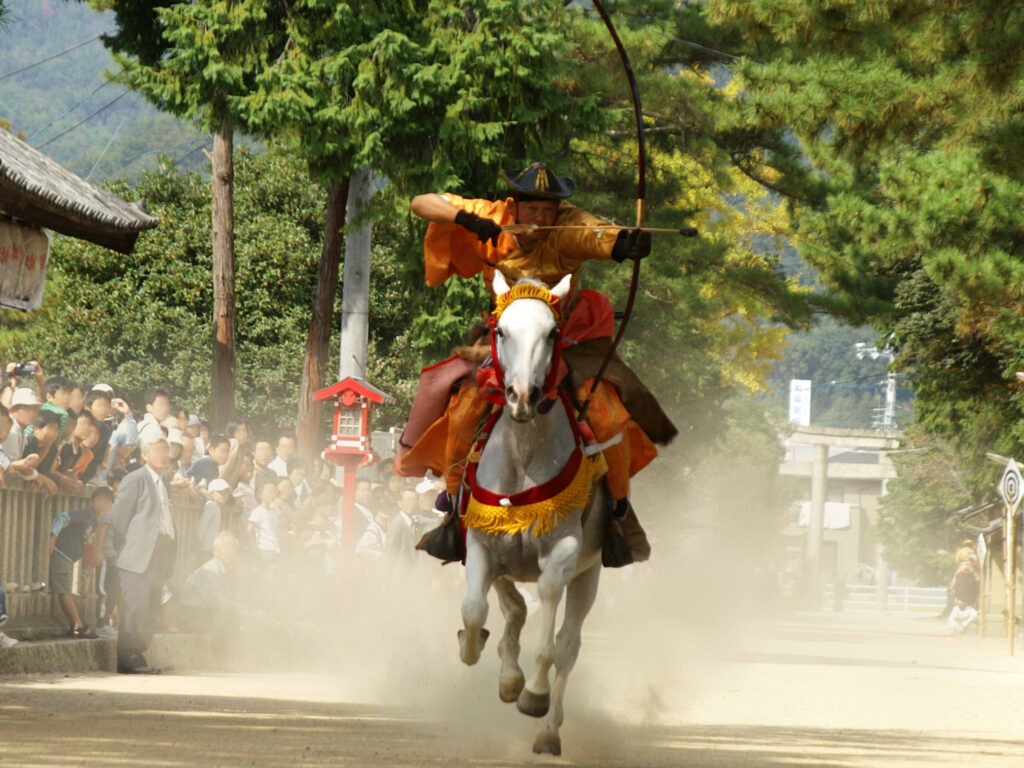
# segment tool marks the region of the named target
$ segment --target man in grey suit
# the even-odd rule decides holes
[[[144,466],[126,476],[120,484],[109,516],[116,542],[123,542],[118,555],[117,564],[122,594],[121,616],[118,635],[117,660],[118,672],[128,674],[159,674],[159,669],[149,666],[144,655],[151,641],[160,605],[164,584],[171,578],[176,550],[175,531],[170,509],[168,488],[163,478],[170,456],[168,441],[162,436],[157,436],[141,446]]]
[[[412,488],[406,488],[401,491],[399,502],[399,510],[389,525],[385,539],[384,561],[395,571],[406,572],[412,568],[416,560],[415,539],[413,533],[413,517],[418,509],[418,496]]]

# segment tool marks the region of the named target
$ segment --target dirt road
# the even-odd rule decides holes
[[[941,621],[858,615],[806,614],[776,624],[744,642],[688,644],[668,632],[656,643],[618,633],[600,620],[590,635],[569,695],[563,758],[536,758],[529,751],[537,725],[497,700],[494,650],[472,671],[457,665],[453,636],[443,659],[430,645],[385,659],[366,648],[339,673],[165,675],[151,678],[94,675],[69,678],[11,678],[0,685],[0,766],[501,766],[546,764],[584,766],[931,766],[944,763],[977,766],[1023,766],[1024,754],[1024,660],[1008,658],[1000,641],[947,636]]]

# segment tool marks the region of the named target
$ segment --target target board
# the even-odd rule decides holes
[[[1024,486],[1024,479],[1016,462],[1011,459],[1007,464],[999,486],[1000,495],[1009,509],[1014,513],[1022,501],[1022,486]]]

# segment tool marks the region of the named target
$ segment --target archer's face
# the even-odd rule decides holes
[[[516,223],[523,224],[531,224],[541,227],[554,226],[558,218],[559,202],[554,200],[546,201],[521,201],[516,204]],[[518,235],[518,241],[524,249],[529,250],[543,240],[549,234],[548,230],[532,233]]]

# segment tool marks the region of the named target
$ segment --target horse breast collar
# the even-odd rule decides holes
[[[470,454],[465,477],[465,499],[464,526],[494,535],[523,533],[533,526],[533,537],[550,534],[559,523],[566,521],[573,512],[584,508],[589,500],[594,480],[608,470],[601,453],[593,457],[585,455],[582,439],[574,415],[574,409],[566,393],[561,392],[558,399],[564,406],[573,430],[575,447],[566,464],[554,478],[537,486],[512,494],[498,494],[480,486],[476,478],[477,467],[488,438],[502,411],[496,408]]]

